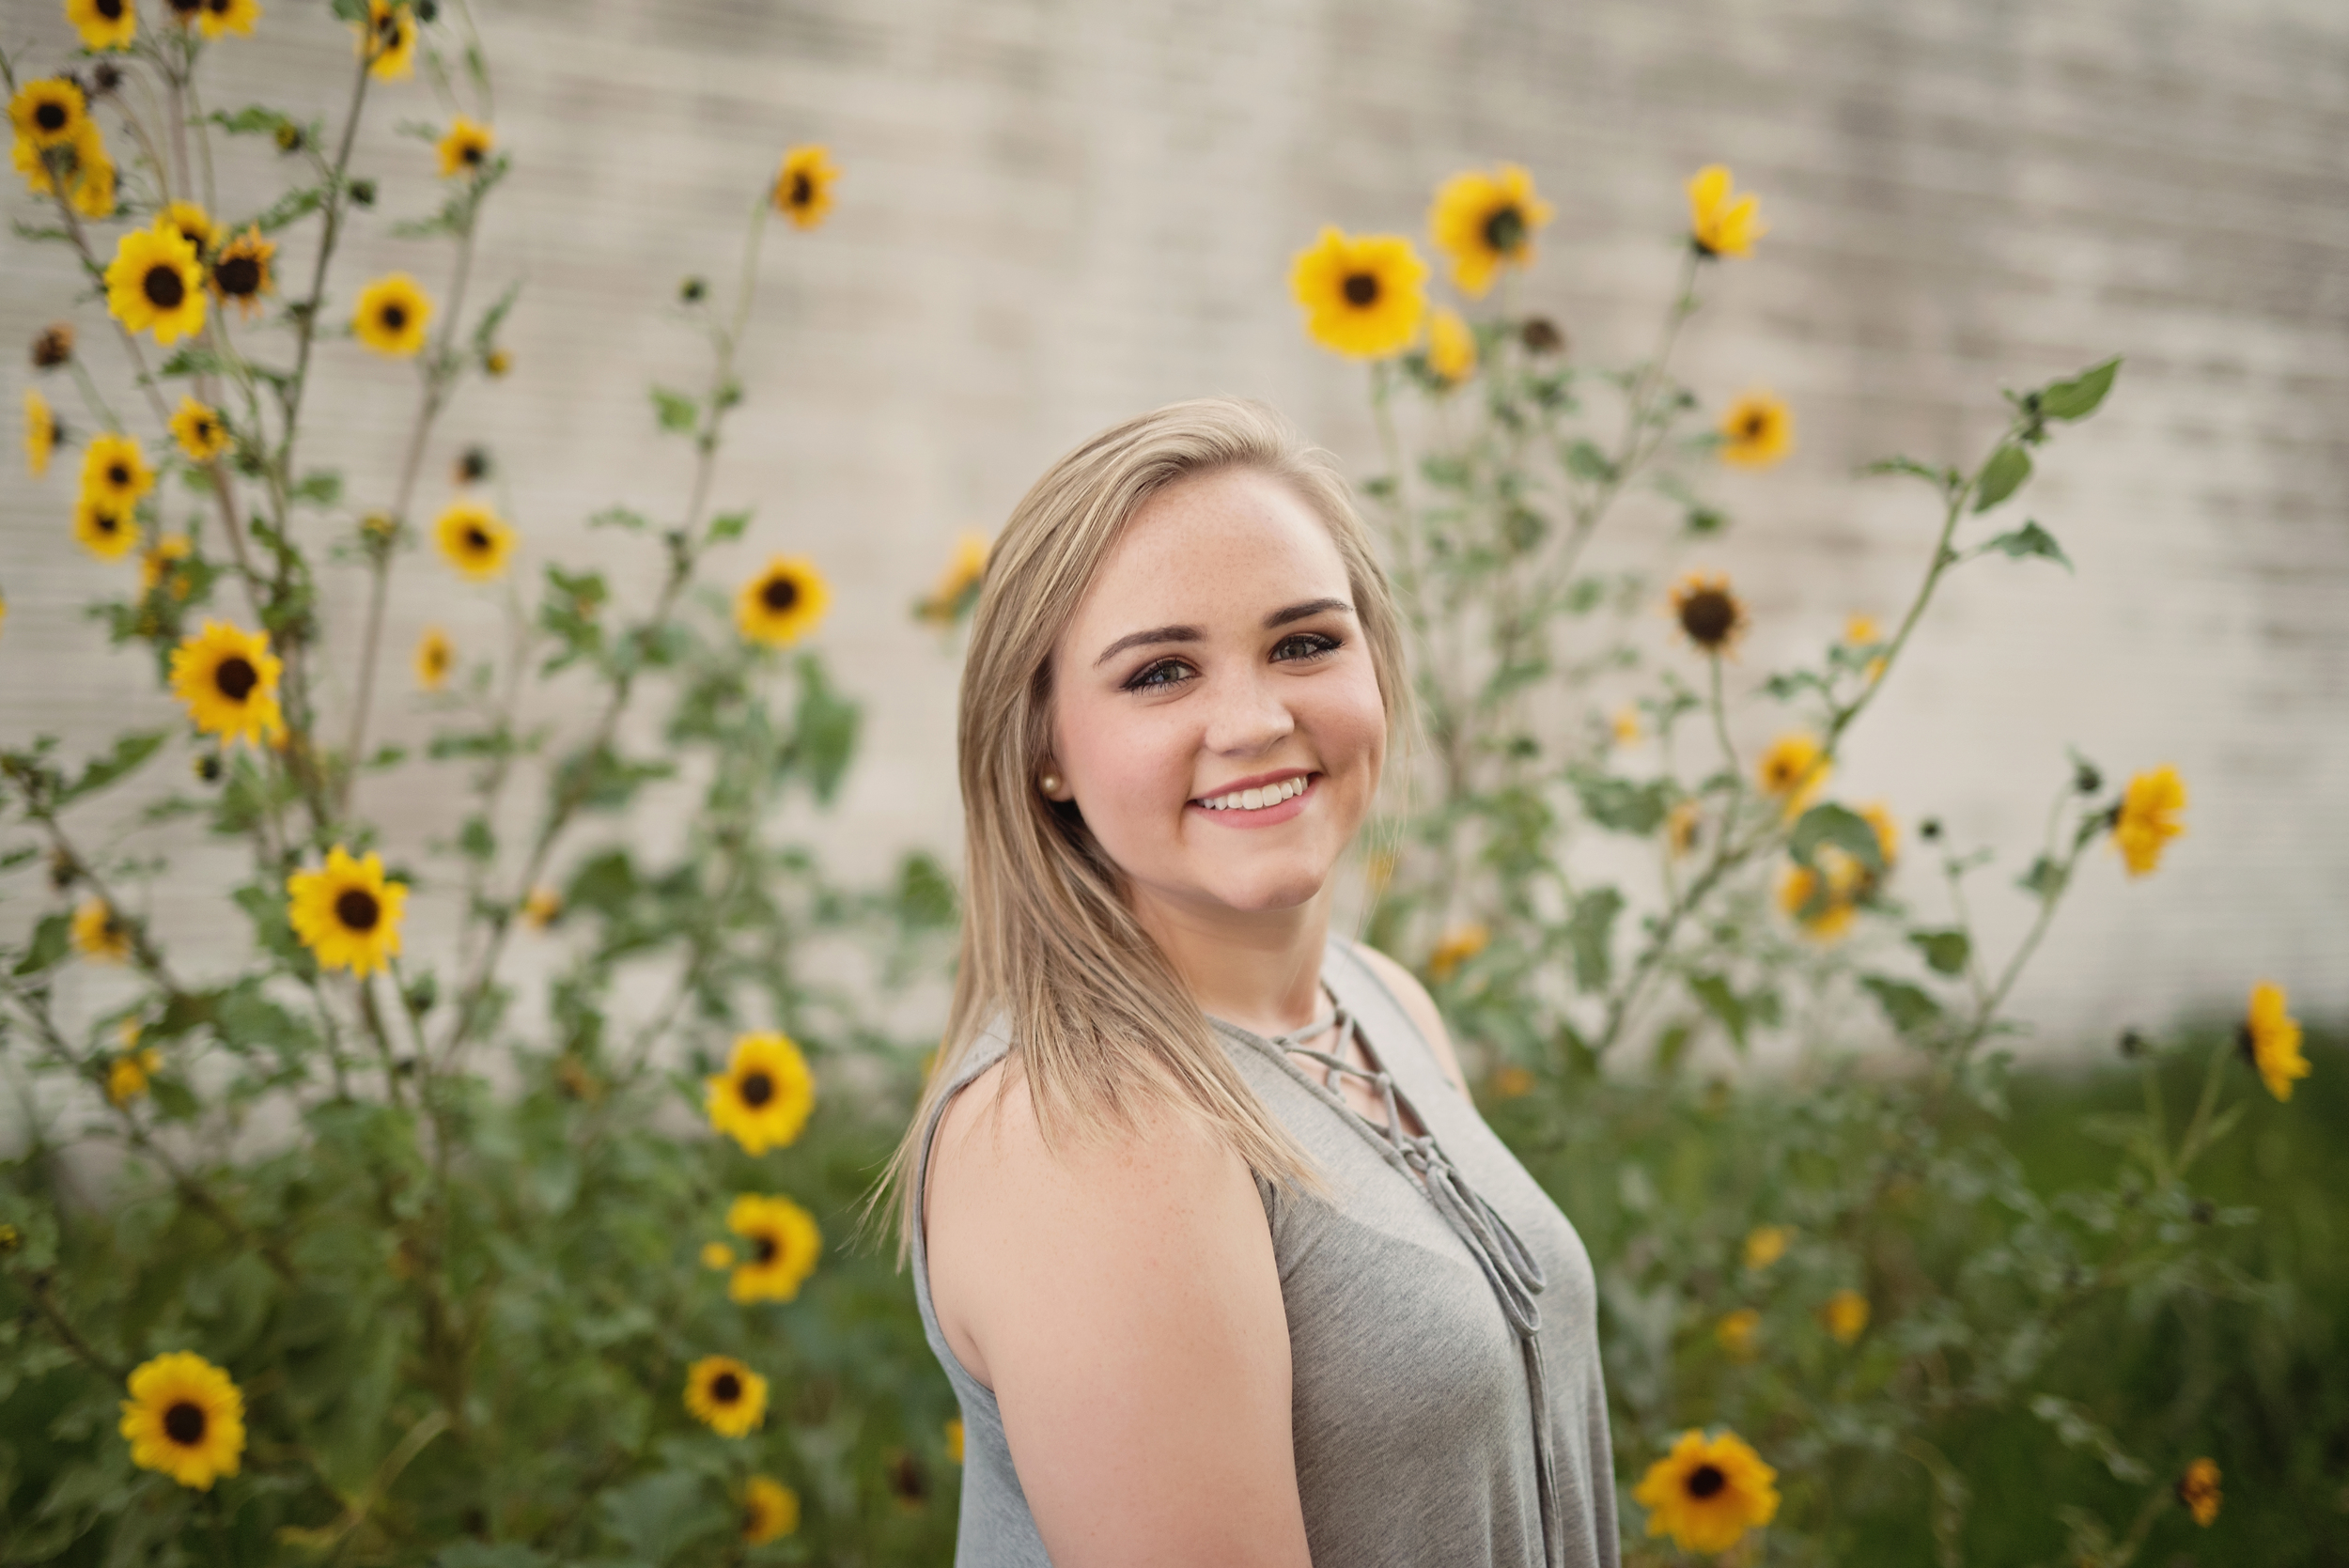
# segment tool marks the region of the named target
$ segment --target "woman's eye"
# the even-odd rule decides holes
[[[1274,650],[1274,660],[1283,661],[1317,658],[1337,650],[1342,644],[1338,640],[1320,633],[1308,632],[1295,634],[1283,640]]]
[[[1172,686],[1189,677],[1189,667],[1183,660],[1169,659],[1159,660],[1136,673],[1124,686],[1127,691],[1135,691]]]

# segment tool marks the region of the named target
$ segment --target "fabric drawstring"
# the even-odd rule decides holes
[[[1563,1525],[1558,1500],[1537,1299],[1548,1284],[1540,1265],[1507,1223],[1468,1183],[1430,1135],[1406,1133],[1403,1110],[1421,1127],[1429,1126],[1387,1070],[1366,1071],[1348,1061],[1348,1048],[1358,1037],[1355,1018],[1344,1006],[1333,1004],[1333,1012],[1297,1031],[1268,1038],[1275,1049],[1324,1064],[1323,1088],[1341,1111],[1381,1140],[1407,1170],[1418,1177],[1426,1197],[1472,1254],[1518,1341],[1528,1378],[1546,1565],[1559,1568],[1564,1554]],[[1330,1073],[1344,1073],[1373,1085],[1384,1102],[1385,1126],[1375,1126],[1330,1089]],[[1296,1043],[1336,1030],[1335,1054]]]

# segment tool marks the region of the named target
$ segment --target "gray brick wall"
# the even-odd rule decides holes
[[[530,573],[548,559],[624,559],[583,518],[609,502],[674,510],[687,455],[651,433],[643,382],[690,383],[701,362],[669,303],[681,275],[729,273],[742,210],[786,141],[824,139],[846,169],[833,219],[815,236],[773,232],[721,505],[759,507],[739,567],[786,546],[818,557],[838,589],[821,645],[868,706],[868,749],[825,842],[844,867],[872,870],[907,844],[953,846],[952,657],[904,615],[962,527],[992,528],[1043,463],[1100,424],[1170,397],[1221,389],[1269,397],[1361,466],[1373,452],[1357,374],[1305,344],[1285,292],[1286,260],[1321,222],[1417,231],[1433,182],[1468,162],[1522,161],[1560,210],[1524,294],[1601,358],[1641,352],[1667,290],[1686,173],[1719,159],[1763,195],[1772,232],[1753,260],[1724,268],[1683,364],[1712,396],[1766,381],[1796,404],[1802,449],[1781,470],[1719,483],[1740,525],[1704,562],[1733,570],[1759,614],[1747,676],[1831,634],[1848,610],[1890,611],[1931,536],[1923,498],[1847,477],[1853,463],[1895,448],[1936,460],[1972,453],[1999,420],[1997,391],[2123,351],[2130,365],[2107,413],[2053,450],[2030,500],[2080,570],[1997,563],[1962,574],[1898,692],[1851,751],[1848,787],[2026,854],[2067,741],[2120,770],[2174,760],[2192,784],[2191,833],[2149,882],[2096,866],[2025,987],[2023,1010],[2056,1035],[2233,1002],[2255,975],[2283,979],[2307,1013],[2349,1009],[2349,10],[2324,0],[2086,0],[2061,8],[1846,0],[1441,4],[1437,0],[1154,4],[490,0],[481,20],[499,75],[497,130],[519,167],[486,225],[483,279],[523,278],[511,379],[466,388],[428,466],[427,516],[462,440],[490,444]],[[70,474],[32,485],[11,442],[4,463],[0,735],[58,730],[86,744],[125,716],[166,716],[132,655],[100,655],[80,607],[116,577],[69,540]],[[317,5],[274,0],[256,39],[220,45],[210,101],[332,108],[349,53]],[[412,394],[405,370],[332,345],[312,452],[350,466],[354,507],[381,504]],[[439,253],[388,236],[389,219],[429,201],[430,152],[390,129],[442,114],[422,78],[380,91],[358,164],[385,187],[345,275],[404,264],[443,291]],[[461,589],[421,556],[401,567],[392,623],[397,649],[429,618],[477,646],[497,634],[498,596]],[[22,344],[74,295],[59,257],[8,239],[0,343]],[[412,841],[447,829],[446,801],[383,787],[369,801]],[[8,21],[42,66],[68,41],[54,6],[25,0]],[[245,147],[223,166],[232,210],[258,201],[272,156]],[[158,913],[200,934],[211,907],[175,893]],[[89,356],[118,362],[83,310]]]

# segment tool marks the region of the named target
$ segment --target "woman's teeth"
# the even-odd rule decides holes
[[[1206,809],[1213,811],[1237,810],[1255,811],[1275,805],[1304,792],[1309,784],[1309,776],[1299,776],[1271,785],[1237,791],[1198,802]]]

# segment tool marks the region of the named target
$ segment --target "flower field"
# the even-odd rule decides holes
[[[630,565],[521,567],[523,533],[453,407],[513,367],[504,330],[528,298],[479,235],[513,168],[469,8],[428,0],[63,0],[80,51],[6,65],[19,241],[71,256],[81,288],[31,347],[22,405],[30,513],[86,551],[103,596],[86,635],[135,652],[174,718],[80,756],[49,737],[0,737],[0,1052],[17,1110],[0,1188],[0,1562],[597,1563],[944,1561],[953,1534],[961,1431],[893,1257],[863,1209],[936,1041],[904,1036],[891,999],[943,973],[957,907],[951,869],[918,852],[869,882],[828,868],[820,834],[878,703],[817,651],[836,589],[791,525],[721,507],[726,443],[760,390],[740,349],[759,300],[855,191],[856,170],[813,141],[744,157],[741,250],[678,287],[677,327],[707,350],[696,388],[650,387],[642,441],[683,456],[687,482],[659,508],[610,505],[588,518]],[[1420,970],[1465,1044],[1486,1115],[1580,1228],[1596,1263],[1627,1561],[2033,1563],[2320,1560],[2349,1496],[2341,1330],[2341,1063],[2293,1017],[2292,974],[2245,974],[2230,1017],[2127,1031],[2094,1075],[2024,1073],[2011,1001],[2076,887],[2099,877],[2162,898],[2164,861],[2210,802],[2163,756],[2010,758],[2046,811],[2035,843],[1979,844],[1903,802],[1847,798],[1838,764],[1903,684],[1953,574],[2068,571],[2064,545],[2025,508],[2129,380],[2117,354],[2007,396],[2006,427],[1979,451],[1888,456],[1850,482],[1903,489],[1920,520],[1907,598],[1778,669],[1746,661],[1762,608],[1709,555],[1737,522],[1714,497],[1723,468],[1763,476],[1800,447],[1801,411],[1767,388],[1688,385],[1674,359],[1726,269],[1773,266],[1768,194],[1709,164],[1655,200],[1678,240],[1652,351],[1626,365],[1586,362],[1563,324],[1517,303],[1557,219],[1524,166],[1463,169],[1378,233],[1299,221],[1288,276],[1299,329],[1362,395],[1381,454],[1358,485],[1408,613],[1419,727],[1354,874],[1364,937]],[[392,485],[375,495],[307,458],[316,383],[383,361],[413,376]],[[341,114],[209,106],[215,55],[275,26],[340,35]],[[912,622],[952,637],[985,580],[984,536],[904,592]],[[391,605],[467,594],[499,606],[503,640],[390,639]],[[160,889],[210,900],[235,961],[176,954],[153,911]],[[395,179],[353,173],[356,129],[387,116],[416,144]],[[384,221],[414,246],[412,271],[351,267],[351,227]],[[395,832],[366,812],[385,780],[430,806],[429,834]],[[172,857],[202,844],[235,873],[193,889]],[[393,705],[429,716],[423,746],[382,738]],[[657,836],[635,831],[653,790],[685,805]],[[783,540],[748,572],[722,572],[725,545]],[[424,454],[460,444],[440,502]]]

